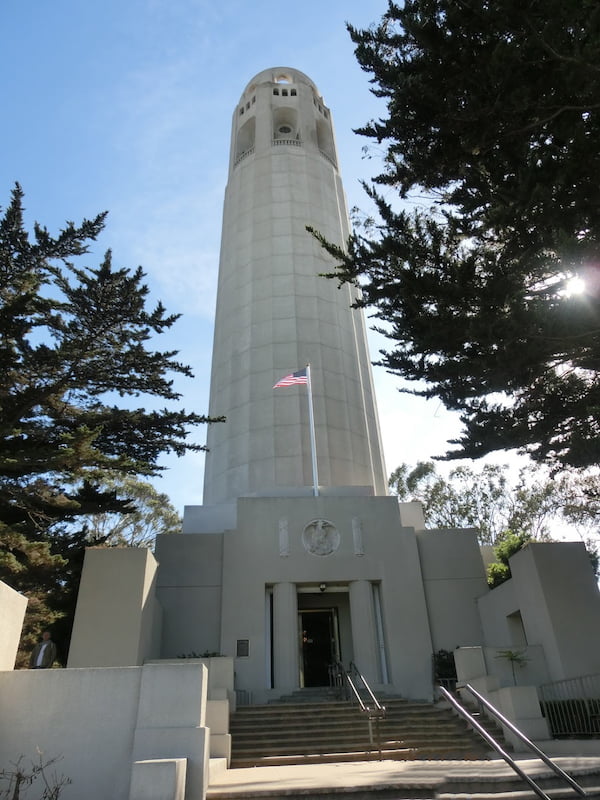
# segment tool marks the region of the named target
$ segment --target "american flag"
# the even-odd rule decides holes
[[[303,368],[282,378],[275,384],[273,388],[279,388],[308,383],[307,373],[307,369]]]

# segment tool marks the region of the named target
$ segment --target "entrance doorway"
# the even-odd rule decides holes
[[[299,612],[301,683],[303,687],[320,687],[329,685],[329,665],[339,660],[339,638],[337,612],[337,608],[303,610]]]

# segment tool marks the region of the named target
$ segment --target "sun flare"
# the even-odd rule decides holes
[[[570,297],[575,295],[579,295],[585,292],[586,286],[585,282],[580,276],[574,276],[568,280],[565,287],[565,296]]]

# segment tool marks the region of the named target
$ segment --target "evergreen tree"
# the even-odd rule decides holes
[[[177,373],[191,377],[190,368],[176,360],[176,352],[152,350],[151,339],[174,325],[178,315],[167,315],[161,303],[147,311],[148,288],[143,284],[143,271],[113,268],[110,250],[98,268],[76,266],[71,260],[83,256],[104,227],[104,213],[77,226],[69,222],[56,238],[36,223],[32,238],[24,227],[22,189],[17,185],[0,222],[0,578],[30,597],[30,618],[45,616],[44,627],[63,613],[58,598],[77,584],[85,542],[89,540],[85,523],[75,527],[72,522],[88,515],[134,513],[136,508],[126,493],[119,498],[117,488],[105,488],[109,481],[122,482],[125,476],[156,476],[163,468],[157,463],[161,454],[204,450],[204,446],[187,440],[189,429],[212,420],[205,416],[169,408],[157,410],[124,405],[133,398],[144,398],[144,404],[179,400],[170,376]]]
[[[600,161],[600,7],[595,0],[489,0],[407,0],[401,5],[391,1],[380,23],[364,31],[349,26],[359,63],[370,76],[373,92],[387,103],[384,117],[367,123],[359,132],[384,148],[383,170],[367,188],[378,210],[380,220],[351,237],[347,251],[323,243],[341,264],[332,277],[355,282],[363,288],[363,304],[371,307],[391,345],[379,362],[391,372],[415,383],[410,391],[428,397],[438,396],[448,408],[459,411],[465,429],[447,458],[479,457],[496,449],[518,448],[542,463],[583,468],[600,461]],[[585,294],[569,296],[568,288],[574,275],[584,280]],[[422,208],[411,212],[392,195],[419,202]]]

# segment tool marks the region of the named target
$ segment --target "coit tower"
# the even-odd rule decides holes
[[[359,491],[386,494],[386,481],[363,314],[352,307],[355,289],[322,277],[335,263],[306,229],[310,225],[332,242],[343,246],[349,234],[348,214],[340,174],[331,114],[315,84],[303,72],[288,68],[272,68],[261,72],[248,83],[233,114],[228,184],[225,193],[209,409],[211,415],[226,415],[227,422],[209,426],[204,488],[204,505],[213,505],[245,496],[295,496],[309,493],[313,481],[311,435],[306,386],[273,389],[277,380],[310,364],[314,418],[314,437],[320,492]]]

